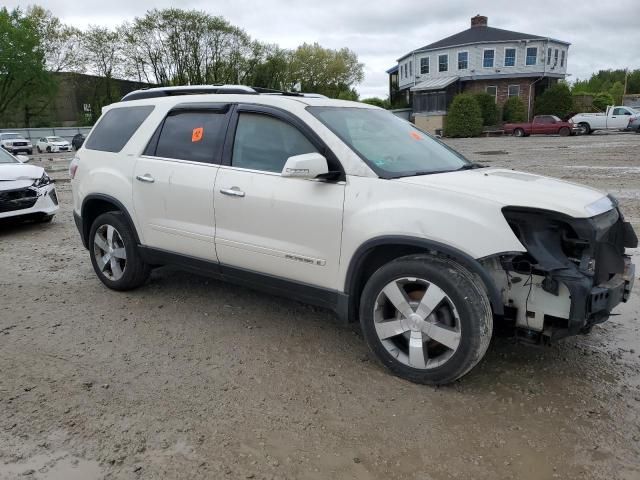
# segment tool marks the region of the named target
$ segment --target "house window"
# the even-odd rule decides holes
[[[537,47],[528,47],[526,50],[526,64],[527,66],[536,65],[537,61]]]
[[[438,71],[441,72],[447,72],[448,70],[448,54],[443,54],[438,56],[438,61],[439,67]]]
[[[430,66],[429,57],[425,57],[420,59],[420,73],[423,74],[429,74],[430,72]]]
[[[561,57],[560,66],[563,67],[564,67],[565,60],[565,56],[566,52],[564,50],[562,51],[561,52]]]
[[[550,65],[551,60],[552,50],[551,48],[548,48],[547,57],[547,65]]]
[[[446,92],[427,92],[423,93],[421,92],[415,94],[413,98],[413,108],[415,113],[434,112],[446,112],[447,108],[447,96]]]
[[[406,62],[403,67],[404,69],[404,77],[405,79],[408,78],[408,70],[407,70],[408,68]]]
[[[409,75],[412,79],[413,75],[413,68],[412,61],[409,61]]]
[[[458,70],[464,70],[468,69],[468,52],[464,51],[465,52],[458,52]]]
[[[505,48],[504,55],[505,53],[504,62],[504,66],[507,67],[511,67],[515,66],[516,62],[516,48]]]
[[[487,50],[484,50],[483,55],[483,67],[486,68],[491,68],[494,66],[495,50],[491,49]]]
[[[508,88],[508,97],[518,97],[520,93],[520,85],[509,85]]]
[[[486,89],[486,93],[494,97],[494,99],[496,102],[497,104],[497,86],[487,86]]]
[[[559,52],[558,54],[558,49],[555,49],[554,60],[554,68],[558,63],[558,58]]]

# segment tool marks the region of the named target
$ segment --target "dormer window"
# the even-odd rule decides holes
[[[493,68],[494,66],[495,54],[495,50],[493,49],[485,49],[483,53],[483,67],[486,68]]]
[[[526,65],[529,66],[536,65],[537,63],[537,47],[527,47],[526,52]]]

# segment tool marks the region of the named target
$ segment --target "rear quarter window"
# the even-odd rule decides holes
[[[154,106],[138,106],[136,107],[129,107],[115,108],[108,111],[100,120],[93,130],[84,146],[86,149],[117,153],[120,152],[133,135],[153,110]]]

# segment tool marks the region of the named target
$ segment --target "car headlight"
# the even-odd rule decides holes
[[[44,172],[42,176],[34,182],[33,186],[40,188],[41,187],[48,185],[52,182],[51,178]]]

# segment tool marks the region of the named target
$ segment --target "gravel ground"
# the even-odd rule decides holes
[[[640,296],[617,308],[617,315],[587,336],[574,337],[545,348],[523,347],[503,338],[494,339],[485,359],[465,379],[445,388],[420,387],[392,377],[371,358],[357,329],[341,327],[327,311],[166,268],[156,270],[147,286],[126,294],[109,291],[97,280],[73,224],[69,183],[57,183],[63,208],[51,225],[5,225],[0,228],[0,479],[194,479],[225,478],[312,479],[335,478],[374,479],[551,479],[640,479]],[[596,134],[578,138],[502,138],[447,140],[474,161],[550,175],[599,187],[618,195],[629,218],[640,232],[640,134]],[[32,163],[44,165],[63,181],[67,160],[39,156]]]

